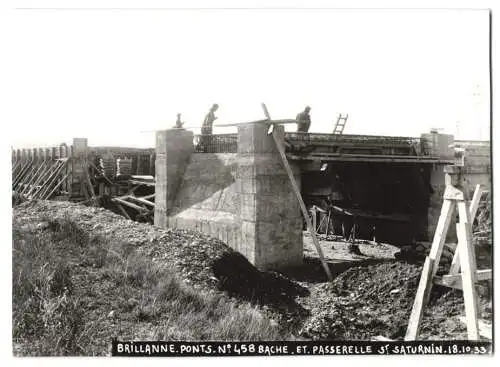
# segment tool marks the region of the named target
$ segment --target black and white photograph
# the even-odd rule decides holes
[[[299,1],[262,3],[123,1],[9,1],[1,17],[3,106],[7,140],[3,150],[8,212],[4,218],[4,294],[11,292],[11,304],[5,306],[9,337],[4,346],[14,360],[45,356],[112,357],[192,357],[196,359],[275,356],[292,361],[302,355],[326,362],[317,356],[392,355],[493,355],[493,140],[493,19],[499,15],[480,1],[457,6],[382,6]]]

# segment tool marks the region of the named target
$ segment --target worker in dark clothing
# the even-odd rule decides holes
[[[181,114],[179,113],[178,112],[177,117],[175,128],[182,128],[183,124],[184,124],[181,120]]]
[[[311,121],[309,113],[310,111],[310,107],[306,106],[303,112],[301,112],[297,115],[296,119],[298,122],[297,128],[297,132],[308,132],[308,131],[310,127]]]
[[[210,110],[207,115],[206,115],[202,125],[201,132],[202,135],[200,141],[200,147],[203,152],[207,152],[211,138],[213,130],[213,124],[216,119],[215,113],[219,107],[218,104],[213,104]]]

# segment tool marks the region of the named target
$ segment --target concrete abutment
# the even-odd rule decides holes
[[[275,269],[301,265],[303,253],[302,234],[302,221],[300,209],[272,136],[267,135],[267,126],[263,124],[249,124],[238,128],[238,154],[219,154],[193,153],[193,134],[185,130],[175,129],[157,132],[156,142],[157,146],[156,170],[155,225],[165,228],[170,227],[196,230],[221,239],[229,246],[243,254],[253,265],[262,270]],[[293,167],[296,180],[300,184],[300,172],[298,167]],[[283,127],[278,127],[282,143],[284,139]],[[192,176],[197,172],[203,173],[199,180]]]

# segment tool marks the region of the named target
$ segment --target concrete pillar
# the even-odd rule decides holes
[[[152,176],[155,176],[156,168],[155,166],[156,156],[155,154],[151,154],[149,158],[149,172],[148,174]]]
[[[87,142],[87,138],[73,138],[73,158],[71,162],[71,166],[69,170],[70,174],[70,180],[68,183],[68,190],[72,196],[77,196],[84,195],[83,189],[84,181],[83,169],[82,164],[83,160],[87,155],[87,151],[88,147]]]
[[[434,132],[429,133],[421,134],[421,147],[424,153],[427,155],[440,157],[441,159],[450,160],[454,160],[454,149],[452,145],[454,142],[454,136],[447,134],[441,134]]]
[[[88,146],[88,142],[87,138],[74,138],[73,141],[73,150],[75,155],[79,156],[86,155],[87,153]]]
[[[61,144],[59,148],[60,148],[60,157],[62,158],[66,158],[68,156],[67,153],[67,146],[65,144]]]
[[[194,149],[193,144],[193,132],[182,129],[171,129],[156,132],[156,151],[155,174],[155,202],[154,225],[164,228],[168,226],[167,220],[169,211],[172,207],[176,194],[190,157]]]
[[[239,213],[239,218],[241,222],[241,241],[240,252],[253,264],[258,268],[263,270],[283,268],[300,265],[303,258],[302,221],[299,204],[295,195],[272,136],[267,135],[267,125],[257,123],[238,126],[238,153],[237,190],[240,198]],[[277,126],[277,130],[280,135],[280,141],[284,143],[284,130],[283,126]],[[298,168],[292,166],[296,180],[300,185],[300,172]]]

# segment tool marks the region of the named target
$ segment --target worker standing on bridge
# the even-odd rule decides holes
[[[303,112],[301,112],[297,115],[296,119],[298,122],[297,128],[297,132],[303,132],[307,133],[310,127],[311,123],[310,115],[309,114],[310,110],[310,106],[306,106]]]
[[[216,119],[215,113],[219,106],[215,102],[211,108],[207,115],[206,115],[202,125],[201,132],[202,135],[200,141],[200,148],[205,152],[207,151],[213,130],[213,124]]]
[[[177,117],[175,128],[180,128],[178,129],[182,128],[183,124],[184,124],[181,120],[181,113],[179,113],[178,112]]]

